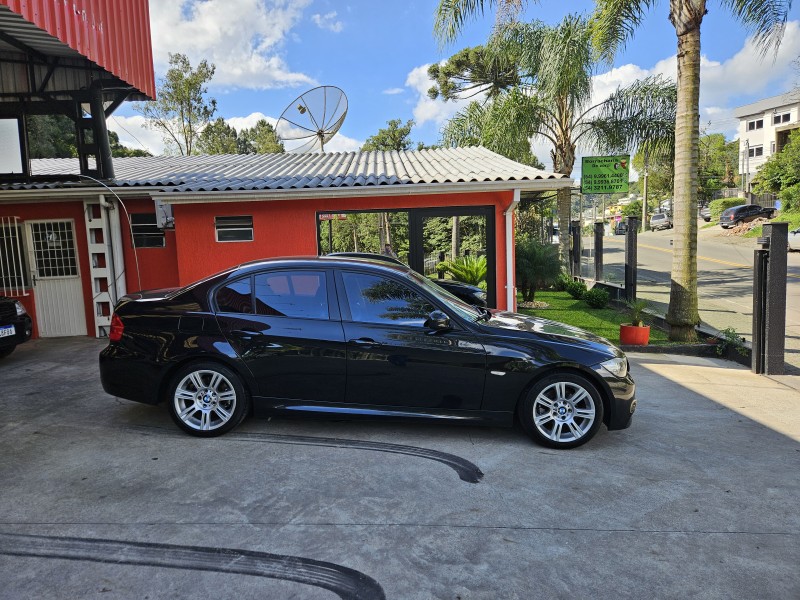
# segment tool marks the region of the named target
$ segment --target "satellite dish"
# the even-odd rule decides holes
[[[324,146],[339,130],[347,114],[348,104],[346,95],[340,88],[333,86],[320,86],[307,91],[291,102],[280,116],[276,126],[276,132],[288,152],[304,153],[318,151],[324,152]]]

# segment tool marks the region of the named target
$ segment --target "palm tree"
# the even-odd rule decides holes
[[[596,67],[587,19],[578,15],[568,15],[559,25],[552,27],[538,21],[530,23],[507,23],[497,28],[487,47],[493,53],[501,55],[518,65],[520,83],[495,95],[484,104],[472,103],[456,115],[442,130],[443,144],[452,146],[478,143],[509,157],[525,162],[525,150],[530,155],[530,138],[543,138],[551,145],[550,157],[555,172],[571,177],[578,144],[609,152],[619,151],[647,143],[653,153],[666,152],[671,148],[675,109],[675,85],[655,76],[616,91],[611,97],[597,104],[591,105],[592,77]],[[568,188],[557,191],[557,209],[560,227],[565,231],[570,220],[571,192]],[[560,238],[561,262],[568,263],[569,236],[563,234]],[[441,92],[447,98],[457,94],[459,86],[449,86]],[[487,80],[486,87],[496,86],[496,82]],[[471,94],[476,86],[469,85]]]
[[[696,337],[694,326],[700,322],[697,295],[697,215],[700,63],[700,28],[706,11],[706,0],[669,0],[669,18],[677,33],[678,101],[675,126],[674,229],[675,241],[673,257],[669,308],[666,317],[670,327],[670,339],[677,341],[693,341]],[[655,4],[655,0],[597,0],[592,22],[594,43],[609,63],[617,51],[622,48],[642,22],[646,11]],[[764,53],[780,44],[792,0],[720,0],[720,4],[730,10],[734,16],[754,33],[756,46]]]

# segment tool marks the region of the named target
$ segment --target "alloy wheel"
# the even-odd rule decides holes
[[[539,392],[533,403],[533,421],[536,428],[543,436],[552,441],[561,443],[577,441],[586,435],[590,430],[596,419],[596,411],[595,402],[590,392],[578,383],[565,381],[550,384]]]
[[[237,396],[235,388],[229,379],[219,372],[212,370],[197,370],[188,374],[177,384],[173,398],[175,414],[187,427],[199,431],[212,431],[221,427],[230,421],[234,414],[237,403]]]

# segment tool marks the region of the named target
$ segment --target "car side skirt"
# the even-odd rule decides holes
[[[259,397],[253,397],[254,416],[263,417],[279,414],[286,415],[299,414],[353,418],[385,418],[460,421],[491,426],[501,426],[505,427],[513,425],[514,417],[513,412],[497,411],[462,411],[422,409],[412,409],[405,407],[370,405],[356,405],[321,403],[310,401],[293,400]]]

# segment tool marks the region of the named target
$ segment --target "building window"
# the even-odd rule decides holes
[[[756,146],[750,146],[748,150],[748,156],[752,158],[759,157],[763,156],[763,145],[758,145]]]
[[[218,242],[253,241],[253,220],[252,216],[228,216],[226,217],[215,217],[216,238]]]
[[[773,114],[773,125],[779,125],[783,123],[787,123],[790,122],[790,112],[779,114]]]
[[[24,245],[22,241],[22,229],[18,224],[17,217],[0,217],[0,289],[7,293],[22,294],[28,285],[28,271],[24,251]]]
[[[135,248],[160,248],[165,246],[165,235],[163,230],[158,228],[157,223],[157,218],[155,213],[135,213],[131,215],[131,226],[133,242]]]
[[[770,146],[770,150],[771,154],[775,154],[776,150],[776,142],[774,141],[772,141]]]
[[[747,124],[747,130],[750,131],[763,128],[763,123],[764,123],[763,119],[756,119],[758,120],[749,121]]]

